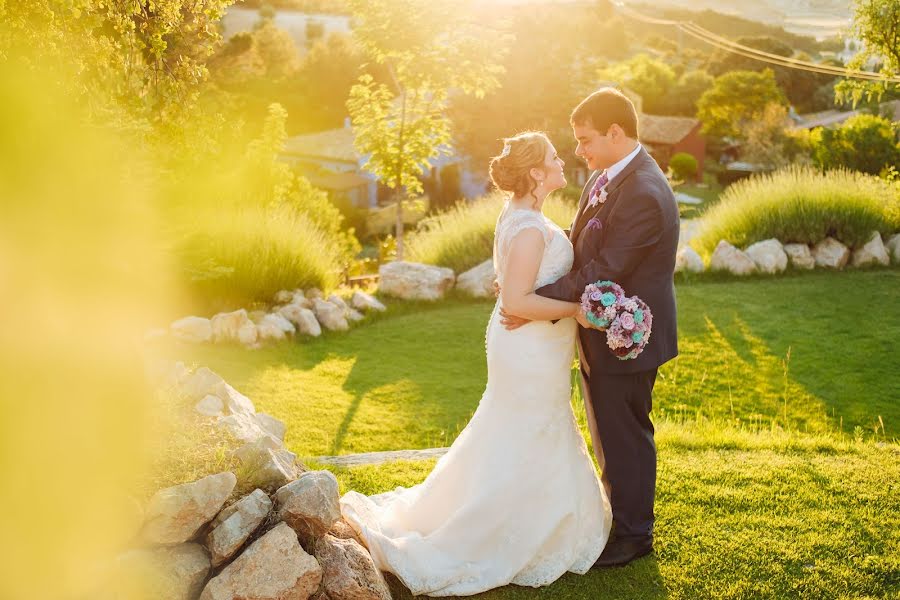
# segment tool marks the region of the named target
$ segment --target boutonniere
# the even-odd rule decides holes
[[[607,189],[608,182],[607,184],[602,186],[601,188],[593,193],[591,198],[588,204],[591,208],[595,207],[598,203],[602,204],[606,202],[608,196]]]
[[[602,229],[602,224],[597,217],[592,217],[588,222],[586,226],[587,230],[598,230]]]

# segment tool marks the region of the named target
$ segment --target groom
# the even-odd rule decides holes
[[[612,505],[614,528],[612,537],[595,565],[601,567],[625,564],[652,551],[656,473],[656,451],[651,416],[652,394],[658,367],[677,355],[676,309],[673,278],[679,231],[679,215],[676,200],[664,174],[637,140],[637,115],[631,100],[613,88],[602,88],[584,99],[571,114],[571,123],[577,142],[576,155],[584,159],[594,172],[585,185],[574,220],[568,233],[574,248],[573,270],[554,283],[538,288],[536,294],[565,301],[579,301],[586,284],[608,279],[622,286],[628,296],[637,295],[647,303],[654,317],[651,339],[637,359],[620,361],[607,349],[605,332],[583,326],[588,322],[580,318],[578,342],[585,403],[593,444]],[[504,314],[506,328],[514,329],[528,321]]]

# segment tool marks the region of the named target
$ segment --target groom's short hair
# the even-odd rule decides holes
[[[603,87],[589,95],[573,111],[570,118],[571,125],[590,125],[602,134],[606,134],[611,124],[618,124],[630,138],[638,139],[638,119],[635,107],[631,100],[617,89],[610,87]]]

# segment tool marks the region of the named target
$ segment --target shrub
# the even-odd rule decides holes
[[[875,175],[892,166],[900,163],[900,148],[893,125],[888,119],[866,114],[861,114],[850,118],[840,127],[836,129],[823,128],[818,130],[814,139],[813,159],[817,166],[823,169],[845,168]]]
[[[180,236],[175,248],[184,285],[189,292],[191,303],[197,307],[211,310],[232,309],[248,305],[254,301],[269,300],[278,290],[313,287],[327,289],[336,285],[341,270],[340,251],[332,241],[304,215],[284,206],[272,208],[253,207],[208,214]]]
[[[698,234],[691,243],[700,252],[709,255],[721,239],[742,247],[764,239],[775,238],[781,241],[813,244],[830,235],[849,245],[864,243],[873,230],[886,234],[900,229],[900,187],[873,176],[844,170],[829,171],[823,174],[807,167],[794,167],[739,181],[725,190],[719,202],[704,215]]]
[[[462,202],[447,211],[422,221],[417,231],[408,240],[407,255],[409,260],[448,267],[459,273],[463,272],[492,257],[494,228],[505,199],[503,194],[495,193],[472,202]],[[568,227],[575,212],[575,204],[551,197],[544,204],[543,211],[549,218],[564,228]]]
[[[695,179],[699,168],[698,161],[693,155],[684,152],[680,152],[671,157],[669,165],[672,170],[675,177],[680,180],[685,181]]]

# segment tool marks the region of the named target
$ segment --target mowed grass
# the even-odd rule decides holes
[[[566,599],[688,599],[799,598],[819,600],[833,598],[896,598],[900,592],[900,450],[896,444],[837,442],[834,437],[806,436],[807,443],[799,445],[787,435],[733,433],[724,447],[711,439],[724,439],[720,432],[700,431],[688,436],[672,430],[676,425],[663,425],[660,445],[656,509],[655,554],[623,568],[591,571],[583,576],[567,574],[547,588],[536,589],[508,586],[474,596],[485,600]],[[369,495],[421,482],[432,468],[433,460],[334,470],[343,492],[351,488]],[[389,578],[396,600],[412,598],[396,578]]]
[[[661,368],[654,397],[654,417],[658,422],[712,419],[752,430],[777,428],[802,432],[839,432],[884,440],[895,439],[900,431],[900,312],[894,302],[900,286],[900,271],[885,270],[868,272],[814,273],[765,280],[689,283],[678,285],[680,357]],[[302,457],[449,445],[468,420],[481,397],[486,379],[484,337],[493,302],[456,299],[433,305],[411,305],[389,300],[390,311],[347,333],[325,334],[322,338],[274,345],[256,351],[224,346],[159,348],[169,356],[213,368],[253,400],[258,409],[282,419],[288,425],[287,445]]]

